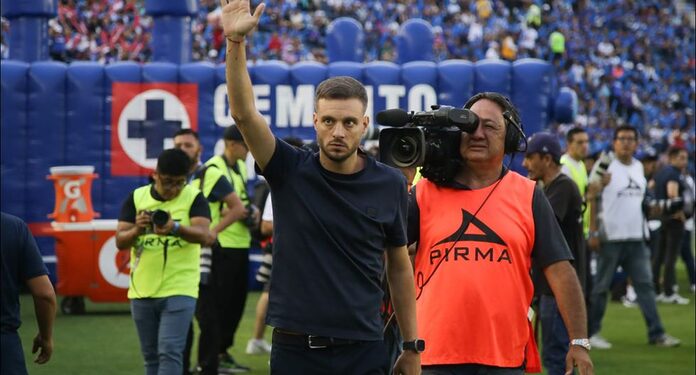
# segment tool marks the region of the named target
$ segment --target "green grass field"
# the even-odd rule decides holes
[[[20,330],[30,374],[53,374],[60,375],[83,374],[135,374],[144,373],[135,329],[127,304],[96,304],[87,302],[87,314],[79,316],[62,315],[59,311],[56,322],[54,340],[54,355],[48,364],[39,366],[33,363],[30,355],[31,341],[36,332],[36,324],[33,317],[33,306],[31,298],[25,295],[21,297],[23,325]],[[689,306],[657,305],[667,332],[683,340],[679,348],[657,348],[647,345],[646,330],[639,308],[626,308],[617,303],[610,303],[604,322],[602,335],[614,344],[614,348],[605,351],[593,350],[591,354],[597,374],[646,374],[693,375],[696,371],[695,342],[695,314],[694,295],[689,292],[684,271],[679,269],[680,288],[683,295],[691,299]],[[254,309],[259,293],[255,292],[249,295],[244,317],[237,334],[237,343],[231,352],[239,362],[252,368],[251,374],[269,374],[268,355],[245,355],[244,350],[253,328]]]

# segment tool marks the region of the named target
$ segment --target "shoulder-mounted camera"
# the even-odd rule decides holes
[[[478,116],[468,109],[462,109],[446,106],[434,105],[430,111],[416,112],[409,112],[399,109],[391,109],[379,112],[376,118],[378,124],[391,127],[380,131],[379,137],[380,161],[388,165],[399,168],[422,166],[421,172],[422,176],[437,184],[445,184],[452,181],[461,163],[462,158],[460,152],[461,132],[473,133],[477,128],[479,121]]]

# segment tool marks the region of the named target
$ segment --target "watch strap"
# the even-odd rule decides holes
[[[425,349],[425,341],[421,339],[415,339],[417,340],[408,341],[404,341],[402,344],[402,348],[404,351],[407,350],[413,351],[419,353],[423,352]]]
[[[181,225],[178,221],[174,221],[173,224],[172,228],[170,232],[171,235],[178,236]]]
[[[586,338],[582,338],[580,339],[574,339],[570,341],[570,345],[576,346],[580,346],[588,350],[591,350],[591,347],[590,340]]]

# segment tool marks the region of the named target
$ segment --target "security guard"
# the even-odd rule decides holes
[[[562,155],[560,161],[562,165],[561,172],[569,176],[576,184],[582,197],[584,199],[588,184],[588,174],[584,162],[585,157],[587,156],[589,143],[589,137],[586,131],[580,127],[574,127],[568,131],[566,137],[567,149],[566,153]],[[590,212],[589,203],[587,203],[583,216],[583,226],[585,238],[589,235],[589,226]]]
[[[213,276],[217,280],[215,286],[224,292],[224,298],[218,298],[217,304],[219,323],[219,330],[221,337],[219,349],[219,371],[240,372],[248,371],[248,368],[237,363],[226,350],[234,344],[234,336],[242,316],[247,298],[249,265],[249,249],[251,242],[251,234],[245,220],[237,220],[217,235],[218,244],[214,246],[213,252],[219,251],[219,256],[215,256],[214,263],[219,276]],[[223,174],[232,185],[236,194],[246,209],[243,219],[253,215],[246,187],[247,173],[245,161],[248,153],[248,149],[239,130],[234,125],[227,128],[223,134],[223,138],[225,146],[223,154],[212,157],[205,164],[212,169],[216,168]]]
[[[216,245],[214,254],[211,247],[216,243],[218,234],[234,222],[245,217],[245,208],[229,181],[225,177],[219,168],[202,165],[200,158],[203,150],[197,132],[188,128],[179,130],[174,136],[174,147],[183,151],[188,155],[192,163],[190,169],[188,180],[191,185],[201,190],[209,204],[211,213],[210,236],[209,240],[201,250],[201,280],[199,288],[199,297],[196,308],[196,316],[200,329],[197,372],[203,375],[211,374],[218,375],[218,351],[221,331],[219,321],[224,317],[218,317],[217,302],[226,300],[225,290],[216,287],[224,272],[217,272],[217,263],[215,259],[220,257],[220,248]],[[184,373],[188,374],[190,352],[193,341],[193,327],[191,324],[184,354]],[[222,215],[224,205],[227,207]]]

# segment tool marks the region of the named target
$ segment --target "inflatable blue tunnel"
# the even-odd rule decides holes
[[[105,219],[117,219],[122,201],[135,188],[147,182],[159,152],[173,145],[172,135],[180,128],[192,128],[199,132],[206,159],[213,155],[224,129],[231,125],[225,83],[224,65],[190,61],[190,18],[197,8],[196,0],[166,1],[146,1],[146,9],[154,18],[154,62],[143,64],[122,62],[106,65],[90,62],[63,63],[47,60],[47,45],[42,37],[47,19],[55,15],[55,3],[51,0],[3,1],[3,15],[12,21],[13,35],[10,41],[11,60],[1,61],[1,191],[0,204],[2,211],[19,216],[31,224],[45,222],[54,205],[53,185],[46,179],[50,167],[61,165],[92,165],[99,176],[92,186],[93,207]],[[360,24],[342,19],[327,40],[341,48],[329,47],[331,63],[302,62],[291,66],[281,61],[265,61],[249,66],[257,107],[278,137],[293,136],[305,139],[315,139],[312,120],[315,87],[328,76],[349,75],[365,83],[369,98],[368,115],[372,118],[381,110],[392,108],[421,111],[435,104],[461,106],[474,94],[481,91],[497,91],[509,96],[520,110],[525,131],[528,135],[546,128],[551,121],[571,122],[575,112],[572,90],[557,88],[552,66],[543,60],[525,59],[512,63],[500,60],[469,61],[451,60],[438,63],[421,59],[433,55],[423,52],[422,41],[432,41],[432,32],[424,22],[409,22],[399,35],[404,40],[399,44],[400,64],[381,61],[362,63],[363,46],[352,48],[358,56],[345,53],[347,43],[362,43]],[[41,244],[44,251],[52,251],[52,244]],[[33,38],[35,45],[23,45]]]

